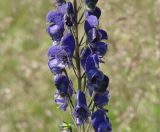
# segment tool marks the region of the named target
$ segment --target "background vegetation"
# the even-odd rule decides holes
[[[160,5],[160,1],[152,0],[100,0],[98,5],[101,7],[103,15],[100,20],[100,25],[108,31],[109,39],[108,43],[110,44],[107,56],[105,57],[106,63],[102,65],[102,68],[111,80],[110,88],[111,98],[109,106],[109,114],[113,127],[113,132],[160,132],[160,66],[160,46],[158,32],[160,22],[158,8]],[[45,30],[45,16],[49,10],[52,10],[52,0],[0,0],[0,132],[58,132],[58,126],[63,120],[68,121],[72,121],[69,115],[57,109],[55,104],[52,102],[54,89],[52,80],[54,80],[47,66],[47,51],[51,41]]]

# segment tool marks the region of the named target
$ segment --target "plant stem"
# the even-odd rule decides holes
[[[70,113],[75,126],[77,130],[77,132],[80,130],[78,128],[76,122],[73,116],[73,113],[71,105],[69,105],[70,107]]]
[[[75,16],[75,35],[76,45],[75,56],[76,66],[77,74],[78,78],[77,76],[78,89],[81,90],[81,81],[82,81],[81,77],[81,73],[80,58],[80,50],[79,52],[80,48],[78,34],[78,20],[77,19],[78,15],[77,4],[77,0],[75,0],[73,1]]]

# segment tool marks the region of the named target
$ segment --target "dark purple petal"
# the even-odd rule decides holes
[[[94,84],[94,89],[97,93],[101,93],[100,94],[105,92],[107,90],[109,83],[109,78],[105,75],[103,80],[100,80],[96,78],[97,79],[95,83]]]
[[[55,70],[58,68],[55,69],[55,67],[58,67],[59,69],[63,69],[67,64],[66,64],[61,60],[53,58],[51,60],[50,58],[48,62],[49,68],[53,70],[53,73],[55,72],[55,73],[60,71],[54,71]]]
[[[90,113],[86,103],[86,99],[85,95],[82,91],[78,91],[77,94],[76,100],[76,104],[73,115],[74,115],[74,116],[76,120],[76,124],[79,125],[83,124],[84,122],[88,122],[88,118],[90,115]]]
[[[84,48],[83,50],[82,48],[81,55],[81,64],[84,69],[85,69],[85,66],[87,58],[91,55],[91,50],[88,48]]]
[[[93,43],[97,42],[100,38],[99,37],[99,33],[97,29],[96,28],[92,28],[88,31],[87,36],[88,43]]]
[[[77,101],[77,105],[81,107],[82,105],[82,107],[87,105],[86,100],[85,94],[81,91],[79,91],[78,90],[76,99]]]
[[[108,121],[107,125],[106,123],[101,123],[98,128],[98,131],[96,132],[112,132],[112,127],[110,123]]]
[[[59,105],[59,108],[65,111],[66,111],[66,109],[68,105],[68,104],[65,99],[66,98],[56,98],[55,101],[55,103]]]
[[[66,4],[67,14],[74,14],[74,10],[73,6],[71,2],[67,2]]]
[[[64,75],[61,74],[57,74],[54,79],[54,83],[56,87],[59,92],[60,95],[63,96],[63,97],[68,95],[68,93],[69,83],[70,83],[68,78]]]
[[[88,31],[92,28],[97,28],[99,24],[99,22],[96,16],[90,15],[92,16],[90,16],[86,18],[84,28],[85,28],[85,32],[88,33]]]
[[[101,11],[100,8],[96,7],[94,10],[90,10],[86,11],[86,17],[91,16],[89,15],[94,15],[95,16],[99,19],[101,15]]]
[[[88,79],[87,81],[87,87],[89,91],[89,95],[92,96],[94,91],[93,83],[92,85],[91,83]]]
[[[59,108],[65,111],[66,111],[67,105],[68,107],[67,97],[62,97],[59,92],[60,91],[56,91],[54,95],[55,99],[55,101],[54,99],[55,103],[59,105]]]
[[[66,25],[66,26],[70,27],[73,26],[73,22],[74,24],[73,20],[74,21],[72,16],[65,14],[64,17],[64,21]]]
[[[52,59],[48,61],[48,65],[50,69],[53,74],[61,74],[62,73],[62,69],[60,67],[56,66],[55,67],[55,62],[54,61],[56,60]]]
[[[61,68],[64,68],[66,66],[70,67],[71,64],[69,56],[62,46],[56,45],[54,45],[50,47],[48,51],[48,54],[49,60],[52,60],[52,66],[57,66]]]
[[[93,113],[91,119],[92,117],[92,123],[93,127],[95,130],[97,132],[98,128],[100,124],[105,122],[105,111],[100,109],[98,110],[97,111]]]
[[[57,7],[57,11],[63,15],[66,13],[67,9],[66,8],[66,4],[64,3],[58,6]]]
[[[88,43],[92,44],[93,42],[93,44],[99,41],[103,40],[107,40],[108,38],[106,31],[105,31],[101,29],[92,28],[88,31],[87,35]]]
[[[107,40],[108,38],[107,32],[105,30],[101,29],[98,30],[101,35],[101,40]]]
[[[99,71],[96,69],[92,69],[87,72],[87,77],[88,81],[87,79],[87,85],[89,92],[90,96],[92,96],[93,92],[94,90],[95,92],[95,89],[99,84],[98,85],[97,80],[103,80],[104,78],[104,74],[100,71]]]
[[[108,94],[110,93],[107,91],[105,93],[101,94],[96,94],[94,98],[94,102],[97,107],[101,108],[105,105],[108,104],[109,100]]]
[[[87,71],[87,78],[92,82],[97,81],[95,79],[103,80],[104,79],[104,75],[103,72],[100,71],[95,68],[93,70],[91,67],[91,69]]]
[[[55,45],[51,46],[48,50],[48,55],[49,59],[53,57],[56,58],[54,57],[55,55],[56,54],[62,51],[62,50],[61,46],[53,46]]]
[[[63,36],[64,28],[65,27],[58,25],[53,25],[55,24],[48,26],[47,29],[48,34],[50,35],[53,41],[60,41],[62,36]]]
[[[91,69],[99,68],[99,62],[98,55],[96,54],[94,54],[90,56],[86,59],[85,68],[85,70],[88,71]]]
[[[75,17],[74,10],[73,6],[71,2],[67,2],[66,5],[66,12],[64,16],[64,21],[66,25],[66,26],[70,27],[74,25],[75,21]]]
[[[110,125],[109,119],[106,114],[106,111],[102,109],[98,109],[97,111],[93,113],[91,119],[92,117],[92,123],[93,127],[95,130],[95,132],[103,132],[104,131],[99,131],[101,130],[105,130],[103,129],[107,130],[105,131],[104,132],[111,132],[112,130],[111,123]],[[104,128],[106,128],[108,129],[106,129]]]
[[[105,92],[106,92],[107,89],[109,84],[109,78],[100,71],[96,69],[90,69],[92,70],[88,70],[87,75],[88,80],[87,81],[87,87],[90,88],[88,89],[92,91],[93,90],[97,93],[101,94]]]
[[[67,52],[68,56],[72,57],[74,52],[75,46],[75,40],[72,34],[70,33],[68,33],[64,36],[63,37],[61,41],[61,44],[65,51]]]
[[[101,56],[104,56],[106,54],[108,47],[108,45],[106,43],[102,42],[96,42],[95,44],[95,48],[93,48],[96,53]]]
[[[69,84],[69,82],[68,78],[64,75],[60,74],[61,75],[56,75],[54,79],[54,80],[55,85],[64,84],[67,88]]]
[[[47,15],[46,19],[47,25],[50,24],[48,25],[55,24],[53,25],[58,25],[62,26],[63,24],[63,14],[57,11],[50,11]]]

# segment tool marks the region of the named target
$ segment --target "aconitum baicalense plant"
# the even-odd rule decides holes
[[[47,26],[46,29],[52,40],[52,44],[48,51],[48,65],[50,69],[54,76],[54,84],[56,89],[54,93],[54,100],[60,109],[67,111],[68,107],[69,107],[73,117],[73,121],[78,132],[90,132],[93,127],[95,132],[112,132],[112,127],[107,114],[108,111],[105,106],[109,101],[109,80],[108,76],[103,73],[100,69],[100,64],[104,63],[103,58],[106,53],[108,49],[108,44],[105,42],[108,38],[107,32],[104,30],[99,28],[99,19],[101,15],[101,9],[97,5],[98,0],[73,0],[73,2],[64,0],[57,0],[53,2],[56,8],[56,9],[48,13],[46,19]],[[60,130],[61,131],[71,132],[72,130],[70,123],[63,122],[63,125],[61,125]],[[78,80],[73,83],[78,85],[74,86],[72,81],[68,73],[68,69],[73,69],[74,76]],[[79,29],[84,27],[83,32]]]

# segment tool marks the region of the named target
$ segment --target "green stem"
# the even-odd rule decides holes
[[[68,93],[68,97],[71,105],[74,110],[74,105],[71,98],[69,94]]]
[[[83,122],[83,125],[82,132],[85,132],[85,124]]]
[[[70,107],[70,113],[75,126],[77,130],[77,132],[79,132],[79,130],[77,126],[76,122],[73,116],[73,111],[71,105],[69,105]]]
[[[81,74],[80,57],[80,48],[78,34],[78,20],[77,19],[78,15],[77,4],[77,0],[74,0],[73,2],[75,14],[75,37],[76,43],[75,58],[76,63],[77,77],[78,89],[81,90],[81,81],[82,83]]]

